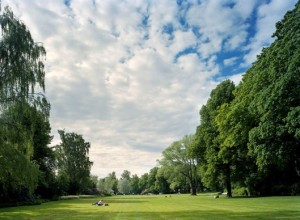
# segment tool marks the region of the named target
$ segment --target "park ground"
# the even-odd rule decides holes
[[[0,219],[21,219],[48,220],[65,219],[69,220],[74,219],[85,219],[89,220],[96,219],[121,220],[130,219],[170,219],[174,220],[187,219],[257,219],[300,219],[300,196],[270,197],[227,198],[224,196],[214,200],[214,194],[199,194],[198,196],[182,195],[143,195],[119,196],[105,197],[83,198],[68,200],[62,200],[44,203],[40,205],[5,208],[0,208]],[[91,204],[100,199],[104,200],[110,206],[96,206]]]

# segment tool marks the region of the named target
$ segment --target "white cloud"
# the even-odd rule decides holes
[[[241,1],[224,1],[222,2],[215,0],[210,1],[202,1],[200,5],[196,5],[189,10],[187,18],[190,24],[196,26],[200,28],[201,38],[201,42],[199,46],[199,52],[204,59],[209,57],[214,54],[220,52],[224,49],[228,50],[232,50],[238,48],[241,44],[245,42],[247,38],[247,33],[246,31],[248,26],[245,23],[248,17],[247,15],[250,15],[253,9],[255,4],[251,3],[247,4],[247,8],[243,7],[239,2]],[[234,7],[231,7],[227,4],[232,4],[233,3]]]
[[[225,66],[231,66],[235,64],[237,62],[238,58],[239,57],[231,57],[233,58],[224,59],[223,63],[224,63]]]

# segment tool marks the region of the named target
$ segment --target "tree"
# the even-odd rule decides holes
[[[299,67],[300,63],[299,59],[300,55],[300,39],[296,36],[300,35],[299,24],[300,1],[293,10],[284,15],[284,19],[276,24],[276,31],[273,35],[276,39],[272,45],[264,50],[247,74],[247,82],[245,79],[245,86],[241,88],[241,93],[245,90],[251,81],[259,82],[265,79],[264,86],[259,86],[256,91],[249,92],[253,96],[255,92],[255,99],[250,101],[251,108],[250,111],[257,116],[258,122],[257,126],[253,127],[249,133],[249,141],[248,146],[251,154],[254,158],[258,167],[258,172],[263,180],[260,192],[264,194],[279,194],[290,191],[290,186],[299,183],[300,179],[298,174],[300,153],[299,144],[300,139],[296,132],[299,127],[300,85],[300,72]],[[265,187],[272,183],[273,187]],[[298,191],[300,191],[300,185],[298,184]]]
[[[195,140],[192,146],[192,154],[196,157],[198,161],[201,165],[201,169],[200,169],[202,180],[205,186],[218,191],[221,187],[225,186],[227,190],[227,194],[230,198],[232,196],[231,191],[231,169],[232,163],[231,159],[225,157],[225,152],[221,146],[222,136],[220,136],[220,130],[217,123],[217,116],[222,105],[226,103],[230,103],[234,98],[233,91],[235,88],[234,83],[228,80],[226,80],[221,83],[211,92],[210,97],[206,105],[202,106],[200,112],[201,122],[196,131]]]
[[[54,172],[55,166],[55,162],[54,153],[50,147],[48,147],[53,137],[50,135],[51,129],[48,118],[44,113],[38,110],[34,107],[29,105],[30,104],[20,102],[13,105],[8,109],[9,115],[17,128],[18,132],[17,132],[15,137],[16,138],[11,138],[11,142],[15,139],[17,140],[18,149],[22,152],[24,152],[27,158],[29,158],[30,163],[37,164],[39,169],[38,176],[38,182],[35,194],[42,196],[44,198],[51,198],[56,195],[55,182],[55,176]],[[10,136],[12,137],[13,131],[10,131]],[[23,144],[27,142],[27,146]],[[28,143],[27,140],[31,140]]]
[[[130,180],[131,179],[130,176],[131,175],[130,171],[126,170],[125,169],[121,175],[121,179],[125,179]]]
[[[100,192],[106,194],[114,194],[118,193],[118,182],[115,171],[111,173],[109,173],[108,176],[103,179],[100,179],[98,182],[97,186]]]
[[[163,168],[159,168],[157,173],[156,176],[155,187],[160,193],[167,194],[165,193],[170,193],[170,188],[169,184],[170,185],[168,181],[167,176],[166,176]]]
[[[34,93],[38,85],[44,92],[45,87],[44,80],[45,76],[44,65],[41,59],[45,56],[46,52],[43,46],[34,42],[28,29],[21,21],[14,17],[13,12],[6,6],[0,18],[1,33],[0,50],[0,98],[1,108],[17,101],[25,101],[29,103],[33,101],[35,97],[42,94]]]
[[[194,135],[187,135],[182,140],[174,142],[169,147],[165,149],[162,153],[163,158],[158,162],[162,167],[166,169],[170,169],[173,171],[173,175],[181,175],[185,177],[188,181],[190,186],[191,194],[196,196],[199,179],[197,173],[197,162],[195,158],[191,155],[190,151],[193,141]]]
[[[137,176],[139,175],[134,174],[134,176],[133,174],[130,180],[130,191],[134,194],[139,194],[141,193],[141,189],[139,184],[140,180],[141,179]]]
[[[97,189],[98,180],[98,176],[92,175],[91,174],[89,181],[87,181],[86,188],[83,192],[84,194],[91,195],[99,195],[99,191]]]
[[[299,160],[300,156],[299,147],[299,125],[300,83],[299,59],[300,55],[299,22],[300,3],[298,2],[294,10],[287,13],[282,21],[276,24],[275,40],[270,47],[263,49],[262,53],[258,56],[256,61],[243,77],[242,81],[233,92],[234,96],[232,101],[220,103],[217,108],[211,108],[210,104],[212,95],[206,106],[201,109],[201,124],[197,130],[197,144],[196,152],[206,163],[202,165],[204,183],[216,183],[218,176],[223,176],[227,186],[227,192],[230,188],[228,182],[247,187],[251,194],[264,195],[269,195],[300,192],[299,177]],[[207,146],[213,146],[210,151]]]
[[[118,182],[118,191],[123,194],[126,195],[130,194],[130,180],[129,180],[125,178],[124,179],[120,179]]]
[[[35,88],[44,92],[44,78],[45,74],[42,60],[46,53],[43,46],[34,42],[26,25],[14,16],[12,11],[6,6],[3,12],[0,6],[0,24],[1,28],[0,45],[0,156],[1,160],[0,165],[0,197],[23,199],[30,198],[37,185],[37,181],[39,173],[37,164],[32,161],[34,150],[34,142],[33,138],[37,138],[40,134],[34,134],[37,129],[39,122],[35,123],[35,120],[39,120],[39,115],[48,116],[49,112],[50,106],[42,93],[35,93]]]
[[[62,143],[54,148],[58,157],[58,174],[62,173],[66,175],[69,181],[69,186],[68,193],[73,194],[81,193],[82,191],[86,189],[86,184],[90,178],[90,171],[92,164],[89,159],[88,155],[90,146],[90,143],[85,141],[82,136],[77,134],[73,132],[71,133],[67,133],[63,130],[58,130]]]
[[[142,175],[139,180],[139,188],[141,189],[141,193],[143,194],[147,192],[149,188],[148,181],[149,175],[150,174],[146,173]]]
[[[155,185],[156,180],[156,176],[159,168],[157,167],[152,168],[150,171],[149,171],[147,183],[148,191],[149,192],[156,194],[160,193],[159,192]]]

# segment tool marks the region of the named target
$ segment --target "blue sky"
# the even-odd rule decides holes
[[[173,142],[180,139],[185,135],[194,133],[199,122],[199,109],[207,100],[212,89],[224,79],[231,79],[238,85],[242,75],[255,60],[262,48],[271,44],[276,22],[282,19],[284,14],[295,6],[296,0],[200,0],[151,0],[53,0],[49,1],[29,0],[3,0],[2,5],[8,3],[15,13],[28,27],[36,42],[42,42],[47,51],[46,68],[46,94],[51,104],[51,115],[50,120],[54,139],[53,144],[59,144],[58,129],[79,133],[91,143],[90,158],[94,163],[91,173],[103,177],[114,170],[119,175],[126,169],[139,175],[147,172],[156,165],[156,160],[160,158],[161,152]]]

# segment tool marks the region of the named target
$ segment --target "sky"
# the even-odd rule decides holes
[[[50,122],[54,138],[51,145],[60,144],[60,139],[57,130],[65,129],[66,132],[73,132],[83,135],[84,140],[91,143],[89,157],[94,163],[91,173],[102,178],[114,171],[119,177],[125,169],[134,174],[142,175],[157,165],[157,159],[161,159],[161,152],[174,142],[189,134],[194,134],[200,122],[199,109],[206,103],[212,89],[223,80],[229,79],[238,84],[246,70],[250,67],[263,47],[270,45],[275,40],[271,37],[274,32],[276,22],[281,20],[286,12],[294,8],[297,0],[130,0],[2,0],[2,5],[9,5],[16,16],[26,24],[36,42],[42,42],[47,52],[44,62],[46,74],[46,96],[51,105]]]

